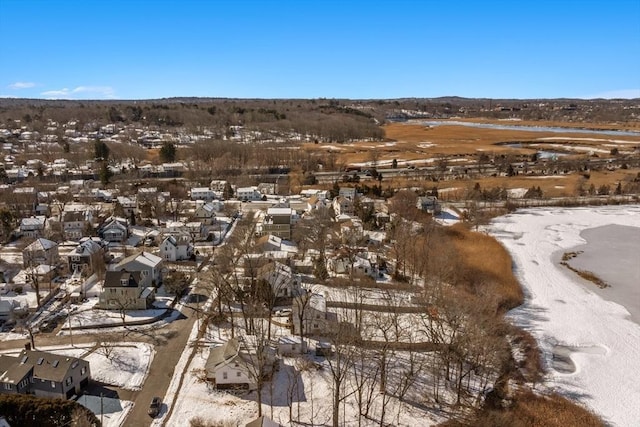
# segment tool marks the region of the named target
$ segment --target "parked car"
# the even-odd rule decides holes
[[[161,405],[162,405],[160,397],[154,397],[151,402],[149,406],[148,413],[151,417],[155,417],[160,413]]]
[[[288,316],[292,314],[292,310],[290,309],[283,309],[275,311],[275,316],[281,317]]]

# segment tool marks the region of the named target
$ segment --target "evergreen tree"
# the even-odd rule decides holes
[[[159,154],[161,161],[167,163],[174,162],[176,158],[176,148],[174,144],[170,142],[165,142],[161,148]]]

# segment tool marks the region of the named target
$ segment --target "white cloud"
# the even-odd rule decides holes
[[[9,85],[7,86],[11,89],[17,90],[21,89],[25,89],[34,87],[36,84],[32,82],[16,82]]]
[[[587,99],[594,99],[598,98],[609,99],[627,99],[640,98],[640,89],[623,89],[621,90],[616,90],[608,91],[589,96],[582,97],[580,98]]]
[[[108,86],[79,86],[73,89],[65,88],[58,90],[45,91],[40,94],[44,96],[54,98],[96,98],[104,98],[111,99],[115,98],[115,92],[113,88]]]

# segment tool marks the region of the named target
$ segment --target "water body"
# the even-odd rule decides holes
[[[487,123],[481,123],[457,121],[438,120],[436,121],[424,121],[420,123],[426,126],[444,126],[451,125],[490,129],[524,131],[563,133],[575,133],[617,136],[640,136],[640,132],[636,131],[597,130],[576,128],[560,127],[533,126],[519,125],[507,125]]]
[[[601,288],[594,284],[586,284],[590,290],[607,300],[623,305],[630,312],[632,321],[640,324],[640,228],[636,227],[620,225],[607,225],[584,230],[579,234],[588,242],[563,252],[575,252],[579,254],[568,261],[569,265],[578,270],[592,272],[609,286]]]

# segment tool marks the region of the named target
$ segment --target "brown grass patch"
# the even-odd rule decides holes
[[[469,287],[472,293],[484,295],[490,298],[495,298],[498,309],[507,310],[516,307],[522,304],[525,298],[519,283],[513,274],[511,257],[505,248],[496,240],[490,236],[468,230],[464,225],[458,224],[447,229],[447,233],[452,239],[455,248],[460,255],[459,283]]]
[[[515,396],[513,403],[510,407],[504,409],[500,408],[495,409],[486,408],[478,412],[472,419],[463,421],[449,421],[440,425],[443,427],[460,427],[464,426],[485,427],[507,426],[512,427],[602,427],[606,425],[596,414],[572,401],[557,394],[546,396],[537,395],[532,392],[522,392]]]

